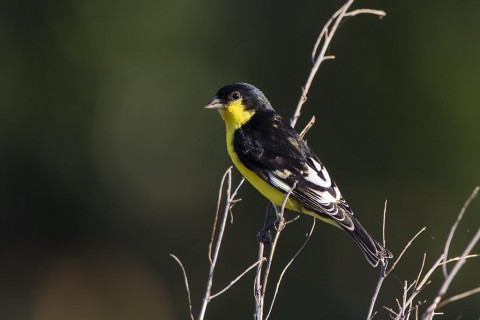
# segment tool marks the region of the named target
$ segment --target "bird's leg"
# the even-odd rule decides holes
[[[276,225],[277,220],[275,214],[275,221],[271,222],[272,215],[272,211],[275,210],[276,213],[276,209],[274,205],[270,202],[269,203],[266,208],[265,217],[264,223],[262,228],[257,234],[257,240],[260,242],[267,244],[271,244],[272,242],[272,237],[270,231],[270,229]]]
[[[276,230],[281,231],[285,227],[286,223],[286,221],[284,215],[285,214],[284,209],[280,208],[282,207],[274,206],[276,215],[276,219],[274,223]]]

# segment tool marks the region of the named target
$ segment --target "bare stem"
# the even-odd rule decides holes
[[[426,257],[426,253],[424,253],[421,266],[419,272],[415,281],[416,284],[418,284],[420,280],[421,275],[423,271],[423,269],[425,265]]]
[[[222,200],[223,188],[225,183],[225,179],[226,179],[232,167],[230,166],[224,174],[222,178],[220,183],[220,187],[218,193],[216,210],[213,224],[212,229],[211,237],[210,239],[208,251],[208,256],[210,264],[212,264],[212,250],[215,236],[219,213]]]
[[[381,261],[381,267],[379,277],[372,297],[367,316],[367,320],[373,319],[374,313],[373,314],[375,303],[384,280],[387,276],[386,272],[388,264],[388,260],[386,259]],[[387,200],[385,200],[383,216],[382,229],[382,234],[383,246],[386,247],[386,238],[385,234],[386,222]]]
[[[257,270],[255,279],[254,288],[255,305],[256,309],[255,316],[254,320],[263,320],[263,313],[264,297],[261,293],[262,289],[261,279],[263,263],[265,259],[264,254],[264,246],[265,246],[263,242],[259,241],[258,260],[261,261],[257,266]]]
[[[302,106],[306,102],[308,93],[312,83],[322,62],[334,58],[332,55],[326,56],[326,53],[335,34],[341,21],[347,16],[354,16],[360,14],[373,14],[382,17],[386,14],[384,11],[367,9],[359,9],[348,12],[349,7],[353,4],[354,0],[348,0],[341,8],[334,13],[324,26],[318,37],[312,52],[312,57],[313,65],[306,82],[302,88],[302,92],[293,116],[290,121],[290,125],[294,127],[301,113]],[[323,44],[319,52],[317,51],[321,44]]]
[[[446,242],[444,252],[444,258],[447,259],[450,246],[452,240],[455,232],[466,210],[470,204],[473,199],[477,196],[480,189],[480,186],[477,186],[473,191],[469,197],[464,204],[455,222],[451,228],[451,229]],[[448,277],[448,273],[446,264],[445,263],[442,267],[443,273],[445,278],[447,278]]]
[[[285,226],[285,222],[284,215],[285,206],[291,194],[296,186],[297,182],[295,182],[291,189],[287,193],[284,198],[279,211],[277,213],[277,220],[276,222],[278,225],[276,229],[275,237],[271,247],[270,254],[265,271],[264,277],[264,281],[261,294],[265,296],[266,287],[274,255],[275,251],[280,235],[283,230]]]
[[[385,261],[382,261],[380,269],[380,273],[374,293],[372,297],[367,316],[366,320],[370,320],[373,318],[373,314],[375,303],[384,280],[387,276],[386,271],[388,265],[388,261],[386,258]]]
[[[211,290],[213,282],[213,277],[225,229],[227,218],[232,206],[235,202],[234,198],[236,195],[237,188],[233,194],[231,193],[232,187],[232,172],[231,174],[232,167],[229,167],[223,176],[219,192],[220,196],[221,195],[225,181],[227,184],[226,195],[226,199],[223,214],[222,220],[218,232],[217,238],[214,244],[214,232],[211,238],[211,242],[209,248],[209,253],[210,267],[205,292],[200,311],[198,318],[198,320],[203,320],[205,315],[206,309],[211,299]],[[219,205],[217,203],[217,209],[214,228],[213,227],[215,233]],[[214,246],[213,255],[211,250]]]
[[[300,133],[300,136],[303,138],[305,135],[311,128],[314,124],[316,120],[315,116],[312,116],[312,117],[305,127]]]
[[[440,308],[449,303],[462,299],[474,294],[479,293],[480,293],[480,287],[478,287],[471,290],[461,293],[444,300],[438,304],[437,308]]]
[[[184,279],[186,289],[187,293],[188,305],[189,309],[189,313],[191,320],[194,320],[194,317],[192,311],[192,307],[191,296],[189,287],[188,278],[186,272],[182,263],[174,254],[170,254],[170,255],[179,265],[182,271]]]
[[[385,200],[383,216],[382,231],[383,246],[385,249],[386,245],[386,237],[385,233],[386,223],[386,217],[387,205],[388,201],[386,200]]]
[[[302,251],[303,250],[310,239],[315,227],[316,221],[315,217],[313,220],[312,226],[303,244],[302,245],[292,258],[287,264],[282,271],[282,272],[276,285],[275,292],[272,301],[270,305],[269,311],[265,319],[266,320],[270,317],[277,294],[279,290],[280,285],[282,281],[283,277],[287,270],[297,257]]]
[[[256,297],[257,305],[256,315],[255,319],[263,320],[263,312],[266,290],[267,285],[270,272],[276,247],[281,233],[285,226],[284,212],[286,204],[291,194],[296,186],[297,182],[295,182],[291,189],[288,191],[283,200],[281,206],[279,210],[276,210],[277,216],[276,224],[278,224],[275,235],[273,243],[272,243],[269,256],[263,276],[263,282],[259,288],[261,281],[261,274],[257,274],[258,281],[257,286],[258,290],[254,292],[260,296]],[[263,243],[261,243],[262,249],[263,251]]]
[[[430,277],[435,270],[441,265],[443,258],[442,254],[428,271],[419,283],[415,281],[408,287],[404,287],[403,297],[402,304],[397,301],[398,308],[399,310],[394,319],[397,320],[408,319],[412,311],[415,310],[416,306],[412,306],[413,302],[416,297],[420,292],[422,290],[430,283]],[[409,292],[413,286],[413,290],[409,293]]]
[[[265,258],[263,259],[258,261],[253,264],[249,267],[236,278],[230,282],[230,284],[223,289],[218,292],[218,293],[211,295],[210,300],[211,300],[227,291],[229,289],[238,281],[247,273],[265,260]]]
[[[359,14],[370,14],[379,16],[379,18],[384,18],[382,17],[386,16],[386,12],[381,10],[365,9],[357,9],[346,13],[345,16],[351,17],[355,16]]]
[[[438,293],[433,302],[427,310],[422,316],[422,320],[430,320],[432,319],[436,309],[449,287],[451,283],[460,269],[466,261],[466,256],[468,256],[473,248],[477,243],[480,239],[480,228],[479,228],[470,242],[462,254],[460,259],[454,266],[442,285]]]
[[[387,271],[386,276],[388,276],[392,271],[400,260],[401,258],[408,248],[419,235],[424,231],[425,231],[426,227],[423,227],[407,244],[402,251],[399,256],[395,261],[390,269]]]
[[[434,311],[446,304],[480,292],[480,287],[463,293],[441,301],[456,275],[467,259],[480,256],[477,254],[470,254],[471,250],[480,240],[480,230],[479,228],[463,252],[461,256],[448,259],[446,255],[456,229],[466,210],[479,191],[479,187],[476,187],[463,206],[451,231],[445,245],[445,252],[439,257],[428,271],[422,276],[425,264],[426,254],[424,254],[421,266],[415,281],[408,286],[404,286],[403,298],[401,303],[397,298],[398,312],[394,312],[392,308],[386,308],[391,314],[391,318],[398,320],[408,320],[415,310],[415,319],[419,320],[419,305],[424,302],[418,301],[415,305],[414,302],[417,296],[427,285],[431,283],[431,275],[440,267],[452,262],[456,262],[452,270],[445,279],[432,303],[422,315],[422,320],[431,320],[435,315],[442,314]],[[409,242],[387,274],[388,275],[393,269],[411,243],[425,228],[424,228]]]

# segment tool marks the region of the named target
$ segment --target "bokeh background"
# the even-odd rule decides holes
[[[244,80],[262,88],[280,114],[290,118],[311,65],[310,56],[314,41],[326,20],[343,2],[339,1],[82,1],[3,1],[0,5],[0,319],[188,319],[187,305],[182,274],[168,253],[181,257],[189,276],[194,310],[197,315],[208,269],[207,251],[219,180],[230,163],[224,145],[224,126],[216,112],[201,109],[221,85]],[[329,52],[338,58],[322,64],[297,127],[302,128],[314,114],[318,120],[307,136],[308,142],[327,166],[352,207],[368,230],[380,239],[384,201],[388,198],[387,245],[397,255],[419,228],[427,227],[380,292],[378,318],[388,318],[381,305],[394,307],[401,296],[404,280],[414,281],[425,251],[428,267],[440,255],[449,230],[467,196],[480,181],[480,3],[476,1],[359,1],[355,6],[387,10],[384,20],[369,15],[347,19],[342,25]],[[364,319],[379,271],[371,268],[352,241],[344,234],[326,224],[318,224],[311,241],[286,274],[271,318],[278,319]],[[234,207],[234,225],[228,225],[214,283],[214,291],[220,290],[257,258],[256,234],[263,221],[266,201],[246,184],[240,191],[241,202]],[[224,295],[213,301],[207,311],[207,319],[251,319],[253,314],[252,273]],[[312,220],[303,217],[284,231],[272,275],[272,283],[303,241]],[[459,255],[480,224],[480,205],[478,199],[470,207],[452,245],[452,255]],[[447,296],[480,286],[480,261],[471,260],[458,275]],[[446,319],[479,319],[480,299],[478,294],[444,308]],[[439,271],[421,299],[431,299],[442,279]]]

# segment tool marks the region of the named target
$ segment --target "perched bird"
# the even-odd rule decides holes
[[[205,108],[218,110],[226,125],[226,140],[228,152],[234,164],[240,172],[255,188],[275,205],[280,207],[287,193],[291,191],[285,207],[291,210],[307,214],[343,229],[354,239],[372,266],[377,266],[379,261],[393,257],[390,252],[371,237],[358,221],[324,166],[319,159],[297,132],[275,111],[263,93],[255,87],[246,83],[234,83],[221,88]]]

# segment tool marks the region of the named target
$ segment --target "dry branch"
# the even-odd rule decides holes
[[[463,299],[471,295],[478,293],[480,293],[480,287],[478,287],[471,290],[464,292],[460,294],[456,295],[444,300],[438,304],[437,308],[440,308],[450,303],[458,300]]]
[[[188,278],[184,267],[182,263],[175,255],[171,254],[170,255],[179,265],[182,271],[183,276],[187,293],[188,305],[189,309],[189,313],[191,320],[194,320],[194,317],[192,311],[192,307],[191,296],[189,287]]]
[[[431,320],[435,315],[440,314],[435,311],[446,304],[466,297],[476,293],[480,292],[480,287],[449,298],[442,301],[442,299],[460,269],[469,258],[478,257],[478,254],[470,254],[473,248],[480,240],[480,228],[479,228],[461,255],[458,257],[447,259],[445,253],[440,256],[425,274],[422,278],[422,274],[426,258],[426,254],[424,254],[420,270],[415,280],[408,287],[405,281],[401,304],[397,299],[398,312],[391,308],[383,307],[389,311],[392,318],[396,320],[403,320],[408,319],[414,310],[416,318],[418,320],[419,304],[413,304],[418,295],[431,281],[431,276],[440,266],[444,266],[449,263],[456,262],[450,273],[446,277],[432,303],[422,315],[422,320]],[[476,187],[463,206],[454,225],[451,229],[450,233],[445,245],[445,252],[447,252],[453,238],[454,232],[471,202],[478,192],[479,187]],[[397,260],[392,267],[387,273],[387,276],[391,272],[395,265],[414,239],[418,236],[419,232],[407,245]]]
[[[449,287],[451,283],[457,274],[461,267],[465,264],[467,257],[470,253],[473,248],[478,242],[480,239],[480,227],[462,254],[460,259],[454,266],[442,285],[438,293],[433,302],[427,310],[422,316],[422,320],[430,320],[432,319],[439,304]]]
[[[254,290],[256,305],[256,311],[253,319],[263,320],[264,302],[265,301],[266,289],[271,268],[275,251],[280,235],[283,230],[285,226],[284,212],[286,204],[291,194],[296,186],[297,182],[295,182],[291,189],[287,193],[284,198],[281,205],[280,209],[275,208],[277,216],[276,225],[277,225],[274,239],[270,249],[270,253],[263,276],[263,282],[261,273],[257,272],[257,279],[255,280],[256,286],[256,290]],[[264,244],[261,242],[259,242],[261,247],[259,250],[259,255],[261,250],[263,259],[263,252]]]
[[[211,300],[227,291],[229,289],[238,281],[247,273],[254,268],[259,264],[266,260],[264,259],[263,259],[256,262],[249,267],[243,272],[233,280],[230,283],[230,284],[223,289],[218,292],[218,293],[211,295],[210,300]]]
[[[222,178],[220,187],[219,192],[219,199],[217,205],[217,209],[215,217],[212,235],[208,254],[210,262],[210,267],[205,292],[200,311],[199,315],[198,320],[203,320],[205,315],[206,309],[210,301],[211,295],[211,288],[213,284],[213,277],[217,260],[221,245],[225,228],[227,218],[229,212],[231,208],[231,202],[232,198],[231,193],[232,176],[231,171],[232,167],[230,166],[227,170]],[[226,181],[227,185],[226,196],[226,201],[224,209],[222,221],[218,232],[217,239],[214,246],[215,231],[218,219],[221,197],[225,181]],[[213,258],[212,255],[212,249],[213,247]]]
[[[308,93],[315,77],[322,62],[328,60],[336,58],[332,55],[326,56],[326,53],[335,34],[342,20],[348,16],[354,16],[360,14],[369,14],[376,15],[380,17],[385,17],[386,13],[380,10],[364,9],[359,9],[348,12],[349,8],[353,4],[354,0],[349,0],[338,10],[331,17],[324,26],[317,39],[312,52],[312,59],[313,65],[309,75],[302,89],[302,93],[297,104],[294,114],[290,121],[291,126],[295,127],[297,121],[300,116],[303,104],[306,102]]]
[[[387,277],[394,269],[406,251],[411,245],[413,242],[420,234],[426,230],[426,227],[423,227],[407,244],[403,249],[402,251],[391,267],[386,274]]]
[[[278,294],[279,288],[282,281],[283,277],[287,270],[297,257],[302,251],[303,250],[310,239],[315,227],[316,221],[315,217],[313,220],[312,226],[303,244],[302,245],[292,258],[287,264],[282,271],[276,285],[275,291],[270,306],[269,311],[265,320],[268,320],[273,309],[273,306],[275,302],[277,294]]]
[[[452,240],[456,230],[466,210],[470,204],[473,199],[477,196],[480,188],[479,186],[477,186],[464,204],[455,222],[452,226],[450,231],[445,245],[444,254],[445,259],[447,259],[450,246]],[[445,278],[449,277],[448,276],[448,273],[446,264],[445,263],[442,267],[443,273]]]

